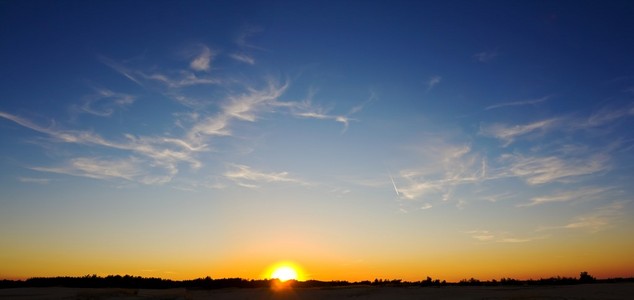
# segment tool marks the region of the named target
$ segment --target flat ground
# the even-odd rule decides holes
[[[610,300],[625,299],[634,299],[634,283],[619,283],[617,284],[594,284],[563,286],[501,287],[353,287],[288,289],[276,291],[269,289],[235,289],[201,290],[170,289],[166,290],[138,289],[96,289],[74,288],[28,288],[0,289],[0,299],[32,300],[55,299],[133,300],[150,299],[268,299],[404,299],[510,299],[518,300],[565,299],[579,300],[584,299]]]

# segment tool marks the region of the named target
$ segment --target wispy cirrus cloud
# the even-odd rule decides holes
[[[211,62],[213,54],[211,50],[207,47],[206,46],[202,46],[201,52],[190,62],[190,68],[196,71],[209,71],[211,66]]]
[[[0,117],[10,120],[22,126],[50,136],[57,142],[94,146],[127,151],[150,159],[151,164],[167,171],[167,175],[176,175],[179,163],[188,163],[191,168],[198,168],[203,164],[194,156],[195,152],[204,150],[191,145],[186,141],[177,138],[167,137],[139,137],[129,134],[125,134],[123,139],[116,141],[107,139],[95,133],[87,131],[69,130],[60,129],[53,125],[45,127],[36,124],[26,119],[0,111]],[[33,170],[61,173],[67,173],[79,176],[85,175],[86,177],[99,178],[115,177],[129,180],[133,177],[124,176],[107,176],[103,173],[98,172],[100,166],[107,167],[107,163],[100,164],[101,160],[92,164],[92,169],[88,158],[77,160],[72,160],[66,166],[56,168],[34,167]],[[119,160],[112,166],[118,166],[120,170],[129,171],[123,168],[124,163],[139,162],[128,159],[129,160]],[[143,180],[142,183],[163,183],[170,180]]]
[[[26,119],[0,111],[0,117],[10,120],[20,125],[38,132],[46,134],[61,142],[70,143],[99,146],[123,150],[129,150],[155,159],[158,161],[183,161],[188,162],[194,167],[198,167],[201,163],[188,155],[190,151],[200,151],[204,149],[193,146],[186,141],[177,138],[165,137],[138,137],[131,134],[124,134],[125,139],[118,141],[112,141],[90,131],[70,130],[59,129],[53,125],[45,127],[36,124]],[[158,147],[160,145],[170,145],[175,147],[173,149]]]
[[[285,92],[289,85],[288,82],[281,84],[269,79],[267,86],[262,89],[247,88],[247,93],[229,96],[226,103],[223,106],[223,114],[224,114],[231,118],[235,118],[240,120],[254,122],[260,112],[278,106],[285,106],[289,104],[278,102],[278,98]]]
[[[51,180],[50,178],[42,178],[24,177],[17,177],[18,181],[24,183],[29,183],[44,184],[48,184],[52,181]]]
[[[430,77],[428,81],[426,82],[427,88],[426,92],[428,92],[436,86],[441,82],[442,78],[441,76],[436,75],[431,77]]]
[[[215,115],[202,118],[193,125],[187,134],[187,140],[204,148],[205,137],[214,136],[227,136],[231,135],[230,124],[233,121],[242,121],[255,122],[258,116],[264,112],[270,111],[275,107],[287,105],[277,100],[288,87],[288,82],[281,84],[270,79],[264,88],[247,88],[245,93],[229,96],[225,102],[221,105],[221,111]]]
[[[470,235],[473,239],[475,239],[479,241],[490,241],[494,239],[495,237],[496,236],[489,231],[487,230],[469,230],[471,231],[466,231],[465,233]]]
[[[136,99],[134,96],[123,93],[117,93],[105,88],[96,89],[96,93],[86,97],[84,103],[80,106],[75,106],[74,109],[79,112],[88,113],[97,116],[104,117],[108,117],[112,115],[116,109],[124,108],[134,103]]]
[[[496,58],[499,54],[497,51],[482,51],[484,52],[480,52],[473,55],[473,58],[479,62],[485,63],[491,61]]]
[[[263,27],[248,25],[244,25],[235,37],[234,41],[236,45],[242,48],[258,49],[260,50],[263,49],[252,44],[249,40],[250,39],[257,34],[263,31]]]
[[[587,119],[575,122],[574,127],[583,128],[596,127],[619,120],[620,119],[634,116],[634,106],[629,106],[617,109],[613,108],[603,108],[596,112],[590,115]]]
[[[346,132],[349,126],[349,122],[355,120],[346,116],[340,115],[331,115],[323,113],[316,111],[305,111],[303,112],[297,112],[293,114],[297,117],[304,118],[318,119],[321,120],[333,120],[338,122],[343,124],[342,134]]]
[[[607,126],[625,118],[630,118],[634,116],[634,106],[630,106],[632,105],[619,108],[603,108],[593,113],[587,117],[573,116],[569,115],[545,119],[526,124],[515,125],[500,123],[496,123],[488,125],[481,125],[479,132],[480,135],[496,138],[504,143],[503,146],[508,146],[520,137],[533,136],[555,131],[566,132],[588,130]],[[527,102],[513,102],[523,106],[523,103],[531,104]],[[536,101],[544,98],[534,100]],[[506,104],[499,104],[506,106]]]
[[[233,53],[229,55],[231,58],[237,61],[251,65],[253,65],[255,64],[255,60],[252,56],[242,53]]]
[[[223,81],[217,78],[206,76],[207,77],[202,77],[188,71],[180,71],[173,76],[169,76],[165,74],[156,72],[149,75],[141,72],[136,72],[140,77],[144,79],[158,82],[164,85],[169,88],[176,88],[176,89],[193,86],[202,85],[218,85],[223,83]]]
[[[167,72],[153,69],[149,71],[145,71],[130,67],[106,57],[100,55],[99,59],[102,63],[123,76],[134,82],[140,86],[151,89],[157,89],[156,83],[171,90],[166,91],[162,91],[166,96],[180,95],[173,90],[184,88],[203,85],[217,85],[225,83],[221,79],[207,75],[201,75],[185,69],[179,70],[171,70]]]
[[[552,98],[553,97],[549,95],[539,98],[526,100],[501,103],[491,105],[485,108],[485,110],[490,110],[504,107],[517,106],[533,105],[541,103],[546,101]]]
[[[486,126],[481,126],[479,134],[485,136],[493,137],[504,142],[505,147],[513,143],[516,138],[533,133],[543,133],[558,125],[562,121],[557,118],[552,118],[523,125],[509,125],[498,123]]]
[[[608,155],[604,153],[597,153],[586,156],[570,157],[569,158],[554,156],[526,156],[515,154],[506,154],[501,157],[501,161],[508,163],[507,175],[518,177],[523,179],[530,185],[537,185],[555,182],[564,182],[575,181],[580,177],[606,171],[610,169],[610,160]]]
[[[201,135],[224,136],[230,135],[229,124],[232,120],[236,120],[254,122],[259,114],[266,112],[271,112],[276,108],[290,109],[291,115],[300,118],[310,118],[340,122],[344,125],[344,132],[348,128],[351,118],[345,115],[333,115],[325,113],[322,108],[314,105],[309,101],[295,102],[283,102],[278,100],[289,86],[289,82],[280,83],[269,79],[265,87],[258,88],[247,85],[242,92],[228,94],[224,101],[220,101],[221,105],[221,112],[214,116],[205,117],[189,131],[188,138],[193,141],[198,140]],[[154,72],[149,75],[144,72],[131,70],[109,60],[106,64],[134,81],[144,86],[153,81],[161,83],[169,90],[163,93],[178,102],[190,107],[200,107],[199,103],[191,101],[180,93],[180,89],[196,85],[217,85],[225,83],[221,79],[210,77],[201,77],[189,71],[184,70],[177,72],[178,77],[169,77],[162,73]],[[358,112],[364,106],[354,107],[354,113]]]
[[[422,153],[425,157],[425,163],[418,168],[401,170],[393,184],[401,198],[411,200],[420,198],[425,195],[436,194],[439,199],[446,201],[450,200],[453,188],[457,186],[479,182],[487,179],[487,164],[485,159],[481,155],[474,153],[469,145],[445,145],[439,144],[436,146],[423,148]]]
[[[480,242],[510,243],[524,243],[542,239],[546,238],[546,236],[536,236],[522,237],[518,237],[508,232],[494,232],[487,230],[470,230],[464,232],[474,239]]]
[[[358,112],[375,97],[351,109],[348,114],[335,114],[312,101],[285,101],[281,99],[291,84],[287,81],[263,80],[264,84],[260,85],[226,76],[206,74],[211,70],[215,52],[202,44],[195,54],[186,54],[187,59],[178,68],[172,69],[151,64],[147,67],[138,67],[144,62],[144,58],[120,62],[103,56],[98,57],[101,62],[116,72],[147,90],[161,94],[185,106],[186,111],[171,114],[174,119],[171,127],[161,128],[162,132],[154,135],[129,132],[97,132],[93,130],[71,129],[53,121],[45,125],[17,115],[0,111],[0,117],[45,135],[47,145],[77,144],[83,146],[64,149],[70,158],[49,166],[32,166],[33,170],[99,179],[117,179],[150,184],[163,184],[169,182],[187,166],[191,171],[203,167],[202,154],[217,150],[211,146],[218,137],[230,138],[235,135],[236,125],[241,122],[258,122],[268,113],[304,119],[328,120],[343,124],[345,132],[353,120],[352,115]],[[102,117],[111,116],[119,109],[131,106],[136,100],[136,96],[96,87],[96,94],[88,96],[83,104],[75,106],[76,111]],[[244,184],[252,184],[265,179],[265,175],[279,175],[277,182],[285,178],[283,173],[260,173],[253,171],[251,175],[240,180]],[[190,99],[191,94],[200,94],[201,89],[212,91],[213,100],[204,99],[199,102]],[[247,30],[235,43],[244,48],[254,48],[245,40],[257,31]],[[250,64],[255,61],[244,49],[237,52],[243,55],[232,57]],[[233,172],[222,178],[228,178],[240,174]],[[221,91],[213,92],[217,86]],[[156,178],[151,174],[162,174]],[[248,173],[243,169],[243,175]]]
[[[99,55],[98,58],[99,61],[116,72],[127,78],[132,81],[141,86],[144,86],[143,83],[138,80],[136,74],[135,76],[134,71],[117,62],[114,60],[104,56]]]
[[[616,201],[607,205],[595,208],[593,211],[575,217],[563,225],[541,227],[538,231],[563,229],[572,230],[582,230],[591,233],[599,232],[616,226],[623,218],[625,205],[629,202],[625,201]]]
[[[332,114],[326,109],[316,106],[312,104],[315,91],[310,91],[308,98],[300,102],[282,104],[285,106],[289,107],[293,116],[301,118],[306,118],[322,120],[332,120],[343,124],[342,134],[346,132],[351,121],[356,121],[356,119],[350,117],[363,110],[364,107],[369,103],[377,99],[376,93],[370,92],[370,97],[364,102],[352,108],[347,114],[343,115]]]
[[[38,171],[99,179],[120,179],[147,184],[163,184],[169,182],[176,172],[173,168],[161,173],[154,170],[150,171],[146,170],[147,163],[137,158],[133,157],[122,159],[114,159],[87,157],[81,157],[69,160],[64,165],[56,167],[32,167],[31,169]]]
[[[263,183],[291,183],[304,185],[308,184],[300,180],[293,177],[287,172],[266,172],[255,170],[250,167],[245,165],[234,164],[230,166],[230,170],[224,173],[224,176],[228,179],[235,182],[241,186],[251,188],[256,188]]]
[[[592,188],[585,188],[555,193],[550,195],[535,197],[531,198],[531,201],[527,203],[518,204],[517,207],[526,207],[533,206],[550,203],[561,202],[577,201],[591,199],[595,199],[605,192],[610,190],[610,188],[600,187],[594,187]]]

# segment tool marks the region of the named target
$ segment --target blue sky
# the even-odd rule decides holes
[[[204,2],[134,1],[130,2],[18,1],[0,3],[0,78],[0,190],[0,242],[10,247],[0,261],[10,265],[3,277],[97,273],[122,273],[179,278],[211,275],[257,277],[259,270],[279,259],[303,264],[308,277],[322,279],[360,279],[384,276],[412,279],[421,268],[439,276],[539,276],[576,274],[575,264],[605,276],[622,275],[634,262],[622,254],[632,250],[632,187],[634,160],[634,66],[633,7],[632,3],[463,1]],[[483,271],[479,263],[495,253],[511,253],[515,256]],[[538,249],[547,249],[548,267],[530,265]],[[579,254],[570,245],[586,245],[589,251]],[[250,267],[238,267],[226,261],[250,262]],[[612,254],[608,262],[598,253]]]

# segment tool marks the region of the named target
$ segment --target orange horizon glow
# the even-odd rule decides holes
[[[288,261],[283,261],[274,264],[269,267],[261,277],[263,279],[277,279],[283,282],[290,280],[294,280],[301,281],[307,280],[302,270],[296,263]]]
[[[404,281],[414,282],[423,280],[428,276],[434,279],[445,280],[449,282],[458,282],[463,279],[473,278],[484,281],[493,279],[498,280],[502,278],[511,278],[519,280],[525,280],[556,277],[565,277],[578,278],[580,272],[586,272],[598,279],[621,278],[634,278],[634,266],[624,265],[620,267],[614,266],[602,268],[586,268],[582,267],[574,268],[568,268],[559,272],[554,270],[534,271],[523,271],[519,270],[506,272],[489,272],[482,270],[470,272],[466,271],[446,272],[430,271],[426,272],[422,271],[397,272],[396,270],[364,273],[360,270],[356,272],[329,274],[316,268],[319,274],[310,275],[311,273],[301,268],[296,263],[285,262],[276,263],[267,268],[265,272],[260,275],[250,275],[246,272],[240,272],[220,274],[198,273],[186,274],[182,273],[176,274],[153,275],[142,272],[86,272],[82,273],[70,272],[44,272],[37,274],[20,274],[15,276],[0,274],[0,280],[24,280],[35,277],[79,277],[94,274],[101,277],[112,275],[125,275],[145,277],[155,277],[172,280],[188,280],[210,276],[215,279],[224,278],[241,278],[249,280],[278,279],[282,282],[290,280],[305,281],[309,280],[330,281],[340,281],[358,282],[367,280],[371,281],[375,279],[400,279]],[[288,268],[295,272],[294,278],[281,278],[275,275],[278,270]]]

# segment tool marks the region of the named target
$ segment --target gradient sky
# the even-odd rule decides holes
[[[440,279],[575,276],[584,270],[597,277],[634,276],[634,44],[634,1],[314,1],[1,1],[0,14],[0,278],[22,278],[34,276],[130,274],[178,279],[233,277],[261,278],[268,268],[281,261],[291,261],[301,268],[305,279],[354,280],[385,278],[420,280],[428,276]]]

